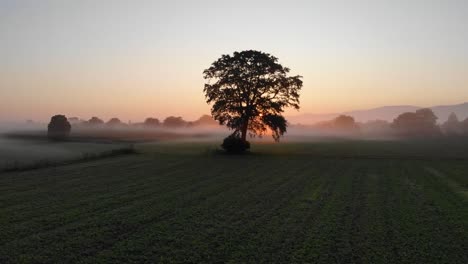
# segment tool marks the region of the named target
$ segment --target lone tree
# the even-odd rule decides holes
[[[183,127],[187,125],[187,122],[181,117],[170,116],[163,120],[163,125],[170,128],[178,128]]]
[[[50,139],[57,140],[62,140],[66,138],[69,134],[71,130],[71,126],[69,122],[66,117],[67,116],[61,115],[56,115],[51,118],[50,124],[49,122],[48,127],[48,136]]]
[[[160,125],[160,121],[156,118],[154,118],[148,117],[150,118],[146,118],[144,122],[144,125],[148,127],[158,127]]]
[[[333,120],[333,127],[339,130],[351,131],[359,129],[358,128],[358,126],[352,116],[344,115],[340,115]]]
[[[119,118],[112,118],[105,124],[108,126],[113,127],[122,126],[123,124]]]
[[[268,129],[272,131],[273,138],[278,142],[280,138],[286,131],[287,123],[282,114],[287,106],[299,109],[299,92],[303,83],[300,76],[288,76],[290,69],[279,64],[277,58],[267,53],[251,50],[236,52],[232,55],[223,55],[203,72],[204,78],[208,80],[204,88],[207,104],[213,103],[210,114],[222,125],[226,125],[235,132],[230,136],[246,142],[247,133],[262,136]]]
[[[462,131],[461,123],[455,113],[452,112],[449,116],[447,121],[442,124],[442,128],[445,134],[451,136],[461,135]]]
[[[97,117],[92,117],[88,122],[89,125],[94,126],[99,126],[104,124],[104,121],[101,119]]]

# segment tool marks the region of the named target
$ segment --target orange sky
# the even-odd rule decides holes
[[[142,1],[132,5],[127,1],[100,2],[82,1],[65,3],[52,1],[24,2],[8,2],[0,4],[0,32],[4,37],[0,46],[0,120],[48,120],[51,115],[60,113],[85,119],[96,116],[106,119],[118,117],[125,121],[140,121],[150,116],[162,119],[170,115],[183,116],[190,121],[210,111],[204,100],[202,71],[221,55],[248,49],[256,49],[273,54],[295,74],[303,75],[304,86],[301,95],[301,113],[328,113],[390,105],[408,104],[422,106],[468,102],[468,34],[465,29],[467,5],[460,1],[429,1],[409,3],[402,1],[357,1],[352,5],[337,1],[294,1],[287,5],[280,1],[259,1],[206,1],[194,5],[192,1]],[[243,14],[241,22],[235,14]],[[295,116],[296,111],[286,111]]]

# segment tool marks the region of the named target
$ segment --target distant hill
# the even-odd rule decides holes
[[[460,120],[465,120],[463,119],[468,118],[468,102],[463,103],[455,105],[444,105],[431,107],[431,108],[437,116],[439,118],[438,122],[442,122],[446,121],[449,115],[453,112],[455,113]]]
[[[423,107],[407,105],[401,105],[399,106],[386,106],[364,110],[358,110],[340,113],[318,114],[309,114],[311,113],[287,117],[288,121],[293,124],[312,124],[318,122],[332,119],[341,114],[349,115],[354,117],[357,122],[364,122],[372,120],[386,120],[390,122],[400,114],[406,112],[413,112]],[[438,122],[444,122],[453,111],[456,114],[460,120],[462,120],[468,117],[468,102],[454,105],[443,105],[430,107],[438,117]]]

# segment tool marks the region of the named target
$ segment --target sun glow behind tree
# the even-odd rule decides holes
[[[207,103],[212,104],[211,112],[214,119],[234,130],[234,135],[245,141],[248,131],[252,135],[263,135],[270,129],[275,141],[279,141],[280,137],[286,132],[287,128],[286,120],[282,114],[287,106],[299,110],[299,93],[303,83],[300,76],[287,76],[290,70],[278,63],[278,59],[272,55],[258,51],[248,50],[249,51],[236,52],[232,55],[224,55],[203,72],[204,76],[208,81],[205,85],[204,91],[206,96]]]

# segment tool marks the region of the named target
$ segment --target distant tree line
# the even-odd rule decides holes
[[[170,116],[161,121],[157,118],[151,117],[146,118],[143,122],[133,123],[130,122],[126,123],[122,122],[120,119],[115,117],[110,119],[106,122],[98,117],[93,117],[88,120],[83,120],[76,117],[71,117],[67,120],[73,125],[77,127],[96,127],[119,128],[130,128],[134,127],[147,128],[182,128],[186,127],[209,126],[217,126],[219,125],[211,116],[207,115],[202,115],[200,118],[194,121],[185,121],[182,117]]]
[[[360,131],[359,125],[356,122],[352,116],[344,115],[339,115],[339,116],[333,119],[334,120],[320,122],[315,125],[316,128],[322,130],[332,130],[336,132],[345,133],[359,133]]]
[[[426,108],[424,109],[420,109],[414,112],[408,112],[400,114],[397,118],[395,118],[391,126],[397,135],[403,137],[432,137],[445,135],[446,136],[468,136],[468,118],[467,118],[460,122],[455,113],[451,113],[446,121],[439,125],[436,123],[438,118],[431,109]]]
[[[110,119],[106,122],[98,117],[92,117],[88,120],[83,120],[77,117],[72,117],[68,118],[64,115],[59,114],[52,117],[48,125],[48,138],[55,140],[62,140],[67,138],[71,131],[72,126],[76,128],[109,128],[113,129],[126,128],[169,128],[173,129],[190,127],[213,126],[220,126],[210,115],[204,115],[194,121],[186,121],[181,117],[170,116],[166,118],[161,122],[156,118],[151,117],[147,118],[141,123],[123,123],[120,119],[115,117]]]
[[[317,123],[313,127],[318,130],[325,131],[331,131],[339,133],[354,134],[365,134],[384,135],[402,137],[422,137],[453,136],[468,136],[468,118],[460,121],[455,113],[451,113],[447,120],[441,124],[437,124],[437,117],[431,109],[420,109],[414,112],[406,112],[401,114],[391,122],[383,120],[374,120],[363,123],[356,122],[352,116],[345,115],[341,115],[332,120]]]
[[[341,115],[331,120],[317,123],[310,128],[320,131],[332,131],[336,133],[351,135],[361,135],[359,134],[382,136],[413,137],[460,136],[468,136],[468,117],[461,122],[455,113],[451,113],[446,121],[441,124],[437,124],[437,117],[431,109],[420,109],[414,112],[406,112],[401,114],[391,122],[383,120],[374,120],[362,123],[356,121],[352,116],[346,115]],[[219,126],[218,122],[208,115],[204,115],[194,121],[186,121],[182,117],[170,116],[161,121],[153,117],[149,117],[140,123],[124,123],[118,118],[111,118],[106,122],[98,117],[93,117],[88,120],[83,120],[79,118],[75,117],[66,118],[65,115],[56,115],[52,117],[48,127],[48,137],[54,140],[58,140],[65,139],[70,133],[72,126],[76,128],[108,128],[112,129],[127,128],[165,128],[172,129],[196,127],[211,126]],[[230,144],[233,139],[229,140],[225,144]]]

